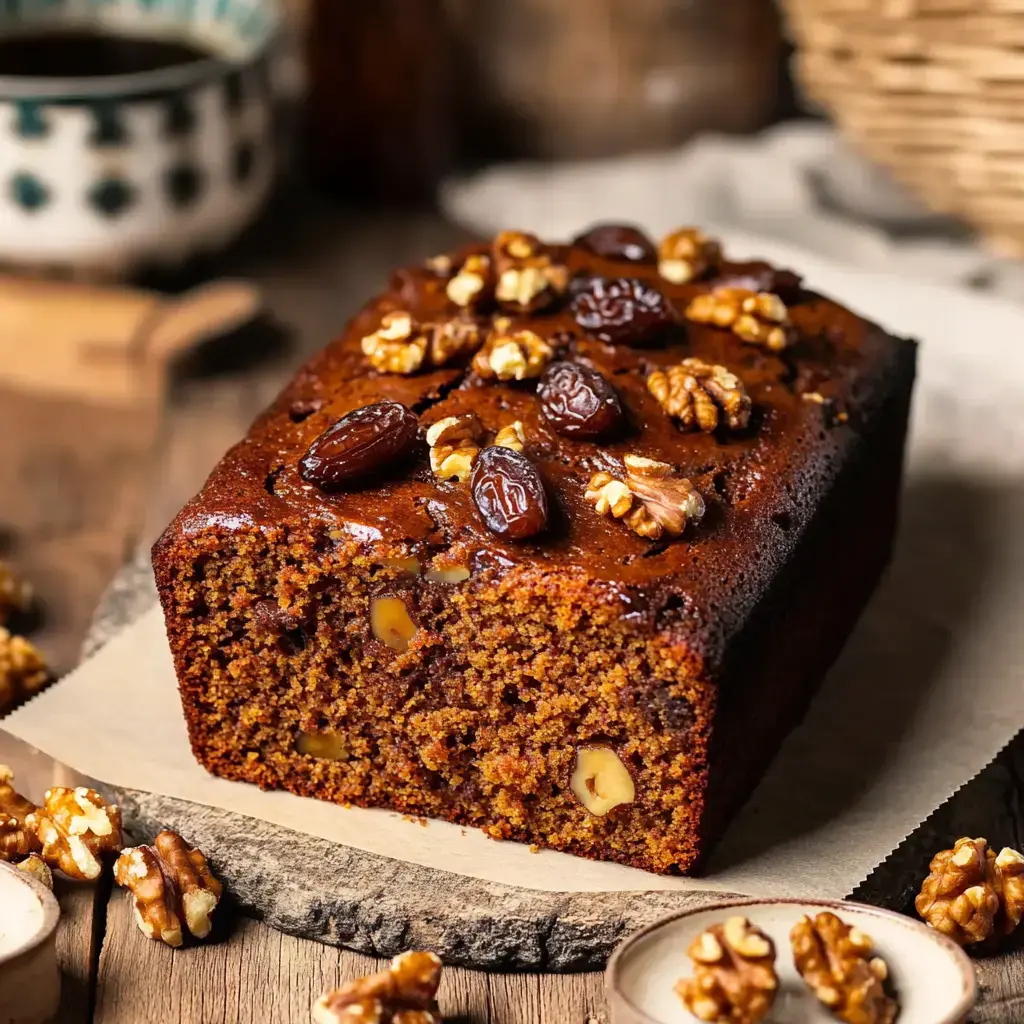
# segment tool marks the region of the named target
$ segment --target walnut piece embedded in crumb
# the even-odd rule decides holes
[[[500,306],[510,312],[534,313],[548,306],[567,290],[569,278],[567,266],[554,260],[551,254],[535,236],[520,232],[506,231],[497,236],[493,244],[493,257],[497,280],[494,294]]]
[[[134,911],[140,930],[149,938],[176,948],[182,945],[185,930],[196,939],[205,939],[212,931],[212,915],[222,896],[222,885],[213,875],[202,852],[193,848],[176,832],[166,830],[157,835],[153,845],[124,849],[115,865],[115,879],[118,884],[129,889],[134,897]]]
[[[696,279],[721,260],[721,248],[718,242],[710,238],[699,229],[693,226],[676,230],[663,238],[658,245],[658,267],[660,276],[674,284],[684,284]]]
[[[429,338],[429,330],[415,320],[411,313],[402,310],[385,313],[377,330],[361,338],[361,348],[371,365],[380,372],[408,375],[416,372],[423,364]]]
[[[957,840],[953,848],[935,854],[929,866],[930,870],[915,901],[915,907],[920,917],[931,927],[962,945],[983,942],[993,934],[1000,908],[999,883],[995,868],[995,857],[984,838],[963,837]]]
[[[553,349],[539,334],[527,329],[508,331],[502,322],[497,323],[480,350],[476,353],[472,365],[475,372],[484,379],[497,379],[502,381],[530,379],[540,377],[553,356]]]
[[[483,435],[483,427],[476,415],[469,414],[447,417],[432,424],[427,430],[426,439],[428,444],[431,469],[438,478],[446,480],[454,479],[463,482],[469,479],[473,462],[479,453]]]
[[[102,873],[102,856],[120,851],[122,847],[121,814],[117,806],[107,804],[98,793],[86,787],[54,787],[46,792],[43,806],[29,815],[25,824],[35,829],[42,846],[41,855],[48,865],[77,880],[95,880]]]
[[[23,797],[13,786],[13,774],[8,766],[0,765],[0,861],[15,862],[39,851],[41,846],[34,828],[28,824],[29,817],[38,810],[35,804]]]
[[[787,308],[779,296],[769,292],[756,292],[743,288],[726,286],[715,288],[692,299],[686,308],[684,316],[691,321],[729,329],[745,342],[763,347],[772,352],[782,351],[792,343],[795,338]]]
[[[32,591],[28,583],[20,578],[9,565],[0,561],[0,625],[4,624],[13,613],[26,612],[30,607],[32,599]]]
[[[722,365],[708,363],[696,358],[687,358],[680,363],[652,372],[647,379],[647,388],[668,415],[676,419],[683,428],[714,432],[722,421],[732,430],[742,430],[750,423],[751,402],[741,380]]]
[[[436,997],[442,969],[441,960],[433,953],[410,951],[394,958],[386,971],[352,981],[320,997],[313,1006],[313,1020],[318,1024],[441,1024],[442,1018],[437,1008]]]
[[[12,634],[0,626],[0,715],[21,701],[39,691],[49,679],[48,669],[40,652],[27,639]]]
[[[823,912],[812,918],[805,916],[792,928],[790,935],[795,966],[806,983],[818,999],[837,1017],[848,1024],[894,1024],[898,1011],[898,1003],[885,993],[884,983],[888,976],[888,967],[882,958],[873,955],[873,940],[858,929],[847,925],[835,914]]]
[[[699,935],[690,945],[688,953],[694,964],[693,975],[677,982],[676,991],[689,1011],[701,1021],[740,1024],[760,1024],[773,1005],[778,987],[778,980],[775,968],[775,949],[772,940],[742,916],[732,916],[720,925],[714,925]]]

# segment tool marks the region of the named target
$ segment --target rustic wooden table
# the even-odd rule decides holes
[[[245,343],[262,348],[262,353],[212,351],[181,370],[155,457],[141,535],[123,536],[124,522],[111,520],[105,551],[127,553],[157,533],[303,358],[330,337],[361,299],[380,286],[390,265],[426,256],[459,240],[459,232],[433,215],[358,217],[305,197],[280,204],[267,223],[217,270],[252,277],[265,288],[268,306],[287,340],[283,346],[275,342],[276,329],[254,335]],[[278,933],[258,921],[233,917],[220,941],[176,952],[141,938],[123,891],[58,882],[63,914],[57,942],[65,979],[60,1024],[212,1024],[309,1022],[311,1002],[325,989],[378,967],[374,959]],[[503,975],[448,969],[439,996],[447,1018],[474,1024],[586,1024],[606,1020],[600,975]],[[978,814],[1011,843],[1023,833],[1024,751],[1013,749],[987,781],[988,791],[961,800],[972,826]],[[1024,1019],[1024,969],[1021,956],[1006,956],[978,963],[984,1001],[973,1020],[1006,1024]],[[94,566],[71,562],[64,601],[94,601]],[[102,471],[78,481],[82,498],[105,486]],[[946,814],[935,827],[936,836],[957,831],[959,823]],[[85,610],[68,618],[69,628],[79,629]],[[8,443],[33,444],[22,436]]]

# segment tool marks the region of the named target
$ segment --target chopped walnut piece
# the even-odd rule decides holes
[[[623,481],[604,471],[592,476],[585,497],[599,515],[608,515],[623,520],[636,534],[651,540],[659,540],[664,534],[680,536],[689,521],[698,522],[705,512],[705,503],[690,481],[674,472],[669,464],[633,455],[624,457],[627,480]]]
[[[497,433],[493,442],[495,446],[507,448],[522,453],[525,443],[525,434],[523,425],[521,421],[516,420],[502,428]]]
[[[678,364],[652,372],[647,380],[648,389],[668,415],[678,420],[683,428],[714,432],[723,418],[729,429],[743,430],[750,422],[751,402],[741,380],[722,365],[708,363],[696,358],[688,358]]]
[[[626,471],[626,483],[632,493],[642,504],[645,517],[637,516],[640,509],[635,510],[627,521],[635,532],[650,539],[659,539],[663,533],[673,536],[681,536],[688,522],[697,522],[703,517],[705,510],[704,500],[688,479],[674,472],[669,464],[634,455],[626,455],[623,460]]]
[[[30,585],[18,576],[11,567],[0,561],[0,626],[14,613],[27,611],[31,605],[32,593]]]
[[[526,328],[508,333],[504,323],[497,323],[473,361],[473,368],[479,376],[486,379],[511,380],[521,380],[539,377],[553,357],[553,349],[541,336]]]
[[[917,912],[928,925],[961,945],[983,942],[993,934],[1000,907],[999,884],[995,866],[995,855],[989,850],[985,839],[964,837],[957,840],[953,848],[938,852],[929,864],[930,872],[914,902]]]
[[[774,965],[775,949],[772,940],[741,915],[727,918],[724,924],[711,926],[691,943],[688,953],[694,964],[693,975],[677,982],[676,991],[689,1011],[702,1022],[734,1022],[738,1024],[759,1024],[771,1009],[778,987],[778,980]]]
[[[455,479],[463,483],[469,478],[474,460],[479,453],[483,436],[483,428],[477,417],[471,414],[447,417],[436,422],[428,428],[426,436],[430,451],[430,466],[435,475],[444,480]]]
[[[386,971],[353,981],[321,996],[313,1006],[313,1020],[318,1024],[441,1024],[442,1018],[437,1008],[436,997],[442,969],[441,960],[433,953],[410,951],[394,958]]]
[[[457,271],[449,280],[446,287],[446,293],[450,301],[461,308],[472,309],[479,309],[492,301],[494,296],[494,273],[490,257],[482,254],[470,254],[464,261]]]
[[[380,372],[408,375],[416,372],[422,365],[425,357],[430,331],[416,321],[410,312],[396,310],[384,314],[377,330],[362,338],[361,346],[371,365]]]
[[[599,515],[610,515],[616,518],[621,518],[629,512],[633,505],[633,495],[625,483],[606,472],[600,472],[593,475],[584,498],[592,504]]]
[[[69,788],[55,787],[46,792],[43,806],[28,816],[26,823],[35,830],[42,845],[41,855],[50,867],[58,869],[71,878],[79,880],[94,880],[101,874],[103,854],[119,852],[122,848],[121,815],[117,806],[107,804],[99,794],[86,787]]]
[[[774,352],[787,348],[795,340],[787,308],[779,296],[768,292],[755,292],[743,288],[723,286],[697,296],[690,301],[684,314],[688,320],[729,329],[745,342],[758,345]]]
[[[459,316],[437,324],[431,329],[428,353],[430,364],[435,367],[444,366],[454,360],[477,351],[483,342],[484,334],[478,321],[470,317]]]
[[[693,227],[679,229],[664,237],[658,245],[658,267],[660,276],[674,284],[684,284],[701,276],[710,268],[721,260],[721,248],[718,242],[705,235],[700,229]]]
[[[627,768],[615,750],[607,746],[583,746],[578,749],[575,766],[570,782],[570,787],[577,800],[593,815],[601,817],[619,805],[632,803],[635,799],[635,784]]]
[[[13,634],[0,626],[0,714],[15,704],[39,691],[49,679],[49,673],[45,662],[39,651],[25,638]]]
[[[816,997],[837,1017],[848,1024],[892,1024],[898,1012],[897,1002],[886,994],[883,983],[889,975],[885,960],[871,956],[873,946],[870,938],[856,928],[848,926],[835,914],[823,912],[812,918],[805,916],[792,928],[790,935],[795,966]]]
[[[13,774],[7,766],[0,764],[0,861],[16,861],[40,850],[41,846],[34,827],[28,824],[29,817],[38,810],[37,806],[16,791],[13,785]]]
[[[447,254],[440,254],[427,258],[424,262],[424,267],[432,273],[438,276],[444,277],[451,274],[453,267],[452,257]]]
[[[549,305],[567,290],[569,280],[568,267],[554,261],[550,253],[535,236],[519,232],[507,231],[498,235],[493,244],[494,264],[498,276],[494,294],[500,306],[512,312],[536,312]]]
[[[205,939],[212,930],[212,915],[222,895],[222,885],[213,875],[202,852],[192,847],[176,832],[165,830],[158,834],[153,845],[125,849],[117,860],[114,873],[116,882],[132,891],[136,919],[140,929],[148,938],[161,941],[172,947],[180,947],[183,941],[183,927],[196,939]]]

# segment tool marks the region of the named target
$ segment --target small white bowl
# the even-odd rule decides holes
[[[56,956],[56,927],[60,912],[56,899],[43,885],[22,871],[0,862],[0,1024],[42,1024],[57,1012],[60,994],[60,976]]]
[[[811,993],[794,968],[788,932],[801,916],[831,911],[872,937],[879,955],[887,961],[901,1009],[897,1024],[961,1024],[976,1002],[977,986],[971,961],[954,943],[910,918],[866,905],[841,901],[747,899],[716,904],[669,916],[626,939],[614,952],[604,977],[613,1024],[692,1024],[696,1019],[684,1008],[673,987],[692,970],[686,951],[691,941],[706,928],[732,915],[743,914],[775,941],[780,990],[768,1020],[774,1024],[835,1024],[836,1019]]]

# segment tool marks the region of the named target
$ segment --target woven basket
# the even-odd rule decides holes
[[[956,216],[980,231],[998,253],[1024,258],[1024,0],[785,0],[798,51],[797,73],[806,92],[832,114],[842,131],[865,155],[886,168],[933,209]]]

